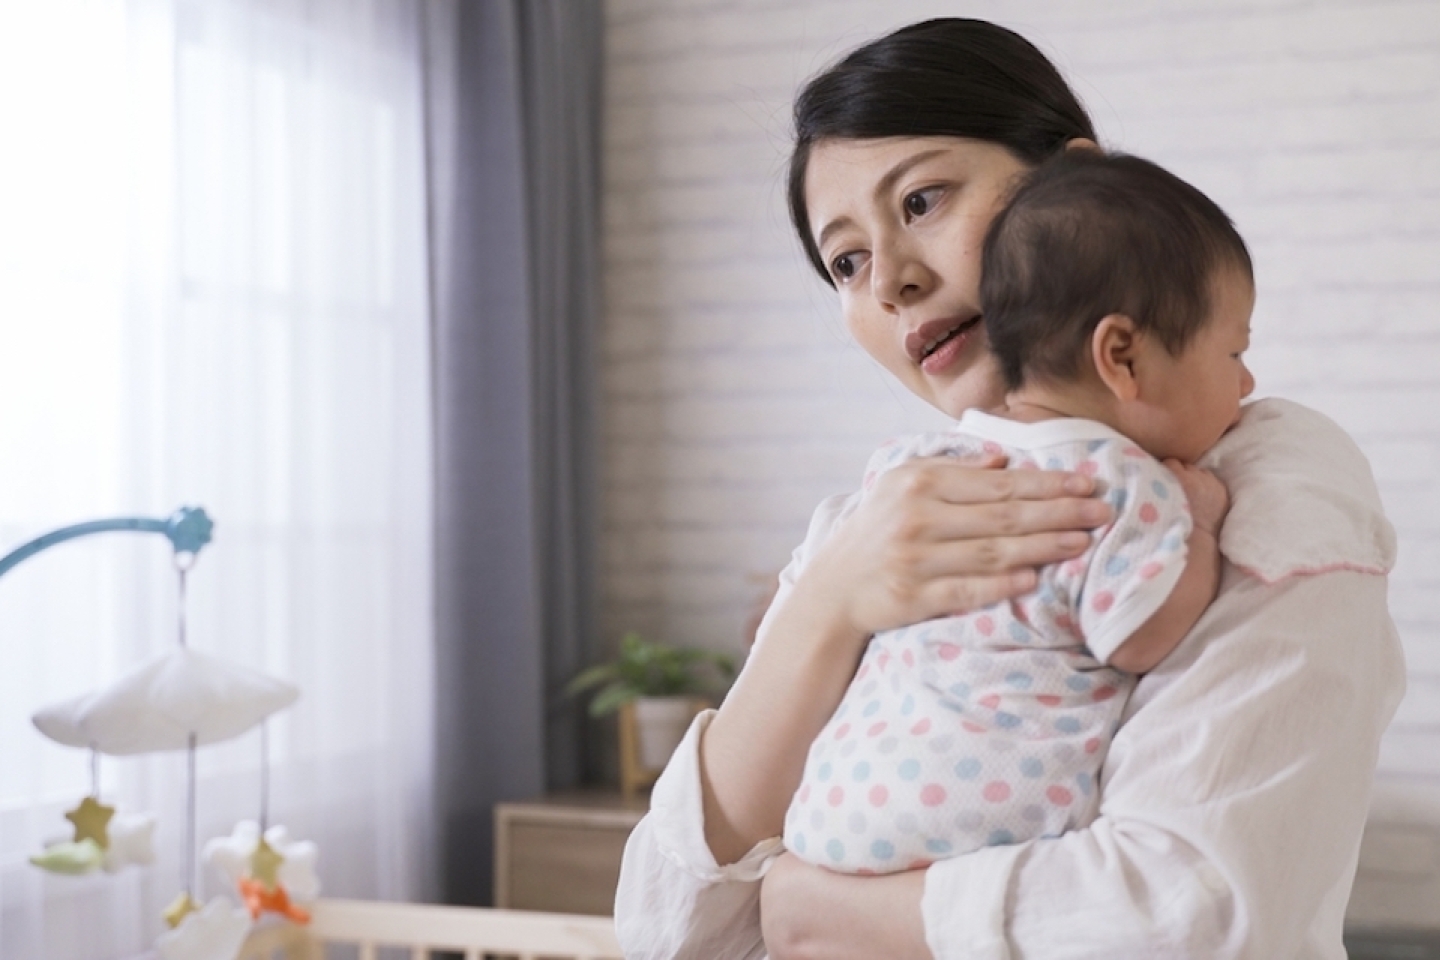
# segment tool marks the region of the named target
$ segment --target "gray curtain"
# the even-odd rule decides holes
[[[590,0],[427,0],[436,434],[437,596],[437,796],[442,896],[451,903],[491,903],[493,804],[527,797],[582,782],[591,763],[582,711],[559,694],[564,683],[595,656],[595,559],[597,516],[595,431],[602,10]]]

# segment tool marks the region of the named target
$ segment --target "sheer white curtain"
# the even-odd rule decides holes
[[[418,4],[397,0],[262,2],[211,0],[50,0],[0,5],[0,553],[53,526],[111,515],[165,516],[181,504],[203,504],[218,526],[190,578],[190,644],[299,684],[302,700],[270,724],[270,817],[320,845],[320,874],[328,894],[391,897],[425,895],[428,878],[432,631],[430,395],[421,60]],[[144,949],[161,929],[159,913],[182,884],[184,755],[103,760],[102,797],[124,811],[156,814],[159,862],[113,876],[55,877],[27,865],[25,857],[69,831],[61,813],[90,789],[88,756],[45,741],[27,721],[36,707],[90,690],[174,643],[175,578],[165,540],[126,534],[83,539],[30,560],[0,580],[0,957],[51,960],[122,957]],[[199,752],[200,842],[260,812],[259,735]],[[203,875],[203,894],[222,892],[218,877]]]

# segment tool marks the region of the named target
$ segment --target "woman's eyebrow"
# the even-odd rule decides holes
[[[883,175],[878,180],[872,194],[877,201],[881,199],[892,190],[897,182],[916,166],[945,152],[944,148],[932,148],[912,155],[901,160]],[[851,225],[853,221],[848,217],[842,216],[827,223],[817,235],[817,247],[823,249],[830,234],[843,227]]]

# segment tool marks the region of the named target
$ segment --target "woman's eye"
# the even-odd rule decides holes
[[[831,268],[832,276],[838,281],[844,281],[853,277],[859,268],[859,257],[853,253],[846,253],[835,257],[831,262]]]
[[[903,206],[906,214],[911,217],[921,217],[930,211],[938,198],[939,186],[916,191],[905,196],[903,200]]]

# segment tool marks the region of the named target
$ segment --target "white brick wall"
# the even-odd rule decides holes
[[[1383,749],[1381,805],[1390,819],[1440,821],[1440,521],[1440,186],[1440,3],[1363,0],[1177,0],[1163,5],[1132,0],[943,3],[920,0],[607,0],[604,626],[611,637],[630,627],[680,642],[735,648],[757,576],[782,566],[820,497],[852,488],[870,448],[890,434],[940,423],[845,340],[829,291],[811,276],[789,231],[782,196],[790,97],[801,80],[859,42],[917,18],[953,14],[987,17],[1017,29],[1055,58],[1091,110],[1107,144],[1153,158],[1205,189],[1234,217],[1256,255],[1258,288],[1253,364],[1262,394],[1285,395],[1323,410],[1349,429],[1370,457],[1402,547],[1390,594],[1412,669],[1411,689]],[[1440,917],[1439,887],[1421,897],[1369,897],[1364,916]]]

